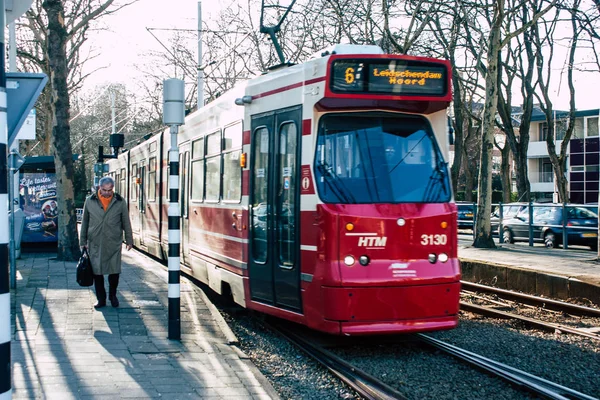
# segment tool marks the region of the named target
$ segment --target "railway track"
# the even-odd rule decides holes
[[[410,335],[418,341],[454,357],[465,363],[490,375],[500,378],[518,389],[532,393],[541,398],[557,400],[599,400],[596,398],[499,362],[490,359],[477,354],[423,334]],[[386,400],[395,399],[406,400],[406,396],[375,377],[351,364],[327,350],[322,346],[311,341],[281,324],[264,322],[268,327],[284,337],[301,349],[347,384],[365,399],[382,399]]]
[[[566,312],[573,315],[596,317],[600,317],[600,309],[583,306],[565,302],[517,292],[465,281],[461,281],[462,290],[468,290],[476,292],[495,294],[504,299],[516,301],[527,304],[552,310]]]
[[[600,318],[600,310],[593,308],[516,292],[468,282],[461,282],[464,291],[465,290],[483,293],[493,294],[503,299],[529,305],[543,309],[557,311],[578,316],[594,318]],[[495,305],[489,306],[476,305],[461,300],[460,304],[461,310],[496,318],[517,320],[535,328],[551,332],[562,332],[581,336],[596,340],[600,340],[600,328],[591,329],[587,328],[583,329],[570,326],[563,324],[559,324],[500,310],[495,307],[499,305],[503,306],[507,305],[490,299],[483,299],[490,302]]]
[[[348,363],[322,347],[313,344],[301,336],[284,327],[283,325],[274,323],[265,323],[268,327],[286,338],[312,357],[348,385],[365,399],[374,400],[391,400],[395,399],[408,400],[404,395],[376,378]]]
[[[582,393],[566,387],[528,373],[471,352],[446,343],[423,334],[416,334],[417,338],[431,346],[455,357],[476,367],[505,380],[516,386],[547,399],[599,400],[596,398]]]

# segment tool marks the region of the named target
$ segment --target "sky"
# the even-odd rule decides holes
[[[95,53],[100,54],[97,58],[89,61],[86,67],[89,71],[101,68],[86,80],[85,88],[89,88],[108,82],[126,82],[136,77],[137,72],[134,66],[143,56],[151,51],[165,51],[160,42],[147,31],[147,27],[166,45],[171,33],[167,29],[182,29],[197,30],[198,0],[141,0],[120,10],[112,16],[103,17],[102,22],[107,29],[95,31],[90,35],[88,40]],[[214,17],[218,14],[221,4],[232,1],[205,0],[202,4],[203,20]],[[116,0],[122,2],[127,0]]]
[[[95,86],[108,82],[120,82],[127,83],[140,74],[134,67],[144,55],[151,51],[164,51],[160,43],[145,28],[151,28],[156,36],[166,44],[171,33],[167,29],[197,29],[198,0],[141,0],[121,10],[116,14],[102,19],[108,30],[100,30],[90,34],[89,41],[99,55],[96,59],[88,62],[88,71],[103,67],[87,79],[85,88],[90,90]],[[575,78],[576,94],[576,108],[582,110],[600,108],[600,100],[598,94],[600,87],[600,73],[578,73]],[[556,109],[568,110],[569,104],[569,93],[565,72],[560,80],[564,58],[557,55],[554,60],[562,60],[553,72],[555,79],[553,85],[553,101]],[[202,5],[203,21],[217,18],[220,8],[235,4],[240,0],[203,0]],[[581,52],[577,57],[580,61],[586,58]],[[513,94],[518,98],[518,93]],[[122,2],[127,0],[116,0]]]

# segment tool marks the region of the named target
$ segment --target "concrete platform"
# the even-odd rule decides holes
[[[560,299],[586,299],[600,306],[600,264],[596,252],[580,250],[547,249],[542,246],[530,247],[524,244],[501,244],[495,249],[479,249],[460,244],[458,254],[462,264],[463,280],[488,284],[492,284],[498,287],[513,290],[517,290],[527,293],[547,296]]]
[[[277,399],[278,395],[261,373],[235,345],[236,339],[202,291],[182,278],[181,291],[181,341],[168,340],[167,273],[158,263],[134,251],[123,251],[123,269],[118,295],[121,304],[119,308],[108,306],[99,310],[94,310],[95,296],[92,288],[80,288],[75,280],[75,263],[55,261],[56,254],[23,254],[17,264],[19,273],[16,293],[12,291],[12,386],[14,399],[232,399]]]

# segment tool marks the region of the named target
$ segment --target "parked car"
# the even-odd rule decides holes
[[[547,248],[555,248],[563,242],[563,205],[555,205],[533,205],[533,242],[543,242]],[[567,213],[566,224],[569,244],[584,245],[596,250],[598,237],[598,215],[585,206],[568,205],[565,209]],[[516,241],[529,241],[529,209],[527,204],[514,216],[503,219],[502,242],[507,243],[512,243]]]
[[[458,229],[473,229],[474,221],[474,204],[470,202],[456,202],[457,207],[458,211],[457,213],[458,221]]]
[[[502,217],[504,221],[515,216],[526,206],[526,204],[520,203],[507,203],[502,205]],[[495,206],[490,219],[491,227],[491,231],[493,235],[497,235],[498,233],[500,218],[500,206]]]

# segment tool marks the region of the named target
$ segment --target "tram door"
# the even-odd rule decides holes
[[[301,121],[301,106],[252,116],[251,131],[250,215],[250,260],[249,271],[251,296],[253,300],[300,312],[302,311],[300,289],[300,249],[299,234],[300,198],[299,185],[300,179]]]
[[[146,192],[146,169],[145,160],[141,160],[139,168],[139,177],[140,181],[138,187],[139,187],[138,198],[139,222],[140,232],[140,246],[146,246],[144,240],[146,229]]]

